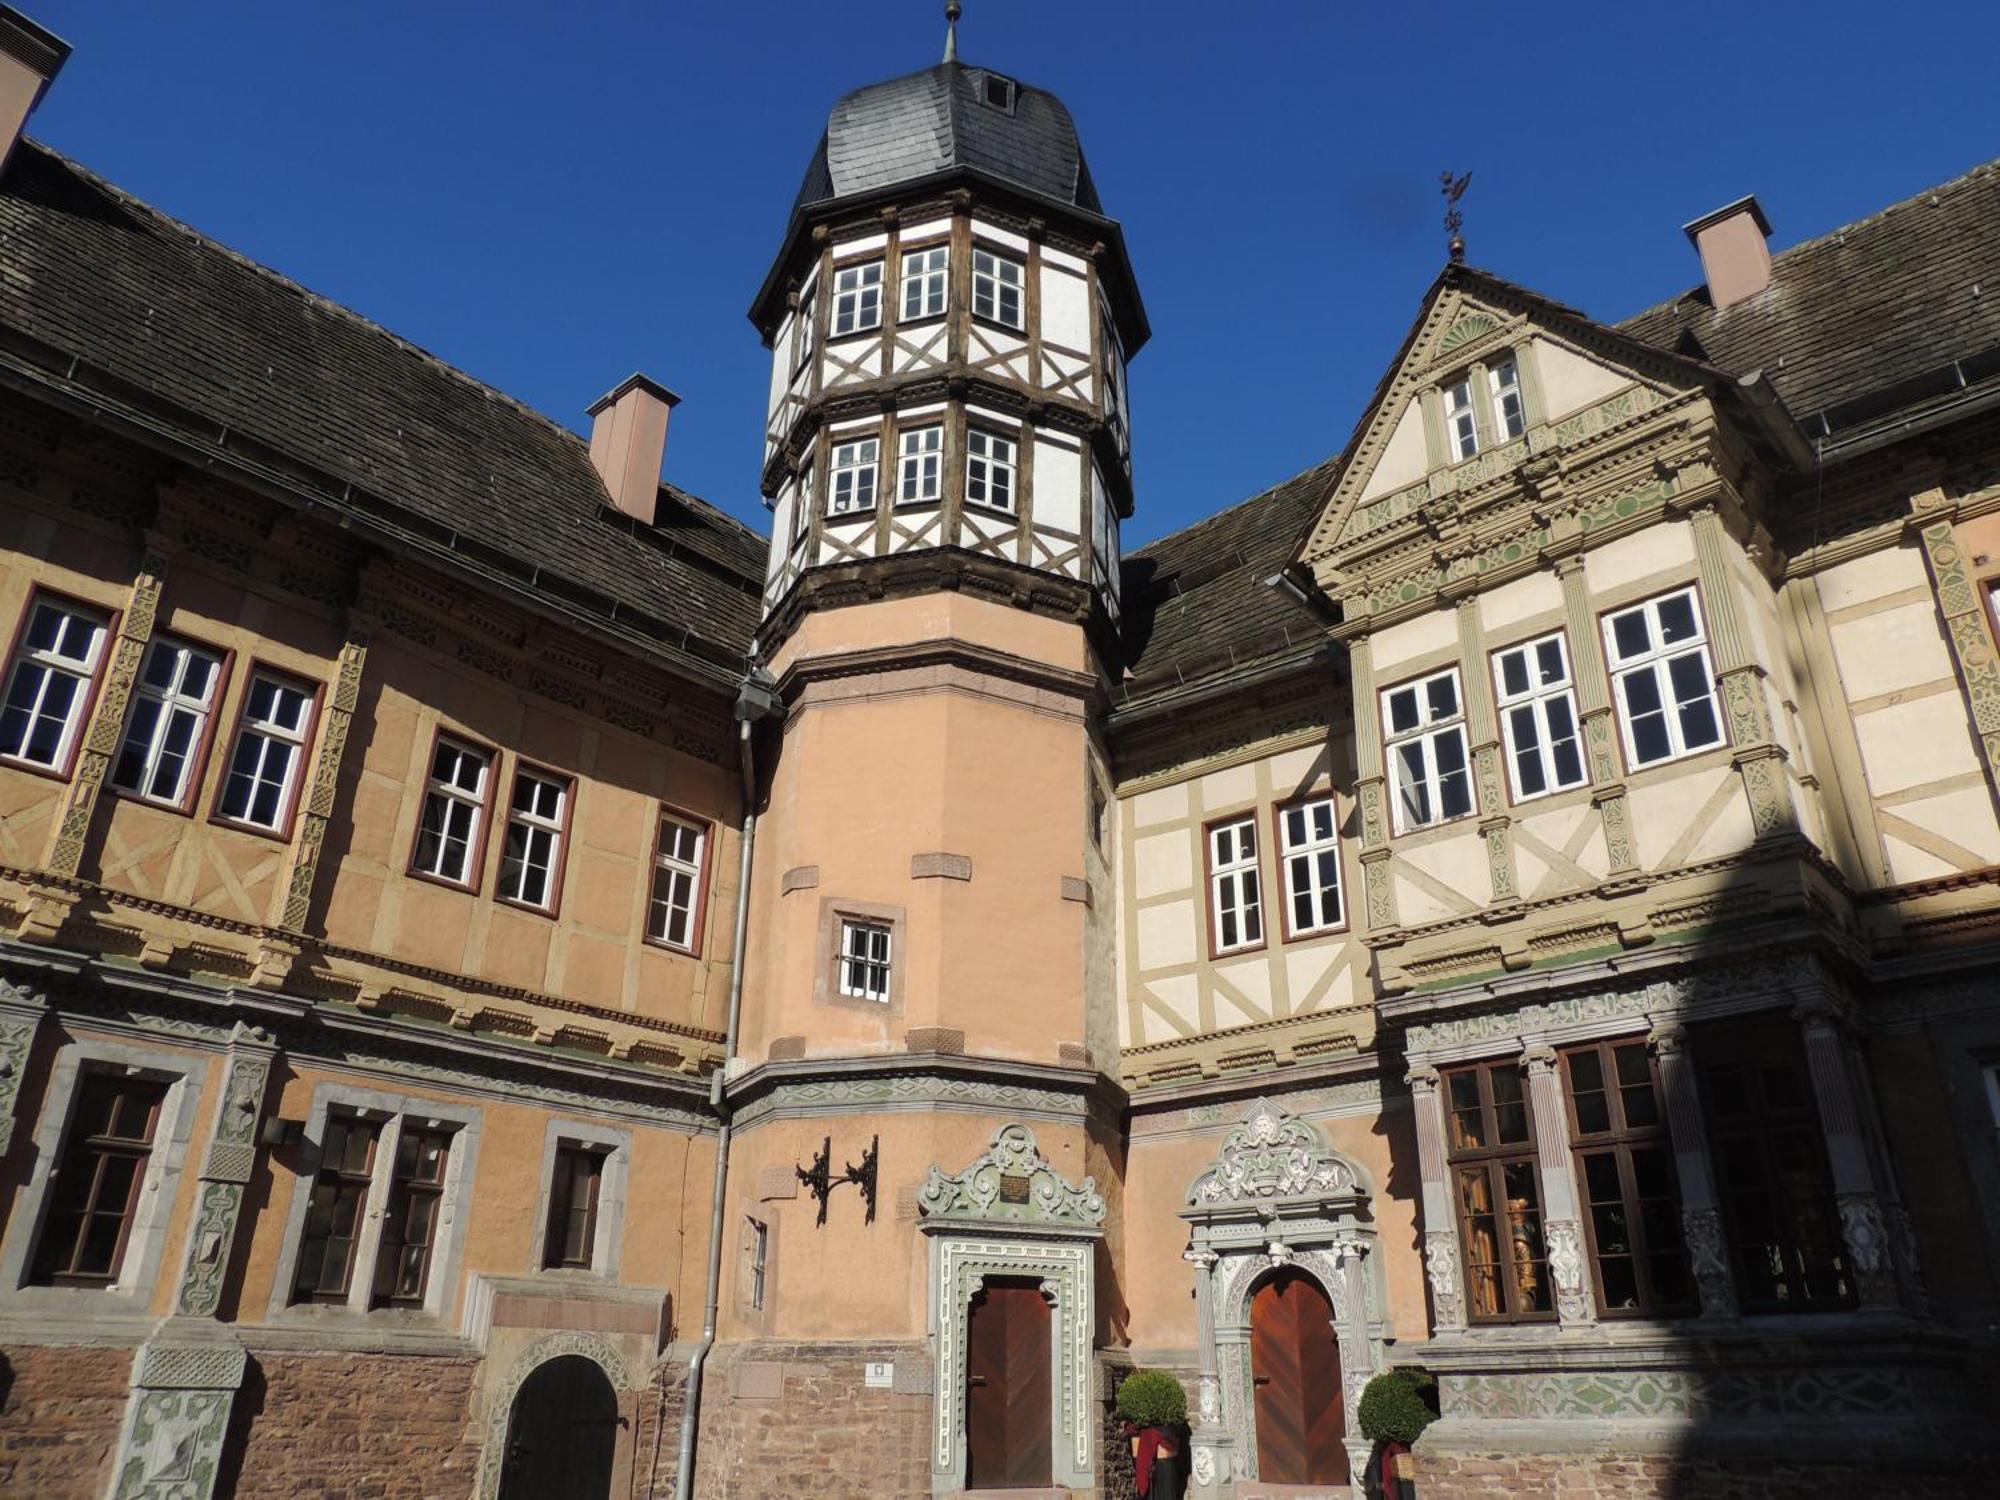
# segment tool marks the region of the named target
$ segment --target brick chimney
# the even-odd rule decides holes
[[[639,372],[633,374],[588,408],[593,421],[589,451],[592,462],[606,486],[613,504],[621,511],[650,526],[655,520],[670,411],[681,399],[669,389]]]
[[[1747,195],[1683,226],[1699,253],[1712,305],[1719,310],[1753,297],[1771,283],[1771,258],[1768,243],[1772,228],[1755,196]]]
[[[9,6],[0,5],[0,164],[11,153],[32,111],[69,56],[71,46]]]

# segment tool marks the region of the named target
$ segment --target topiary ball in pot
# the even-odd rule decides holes
[[[1187,1395],[1179,1380],[1164,1370],[1141,1370],[1134,1373],[1117,1388],[1117,1410],[1121,1417],[1141,1427],[1168,1427],[1184,1423],[1187,1412]]]
[[[1429,1397],[1435,1382],[1427,1372],[1414,1369],[1394,1369],[1371,1378],[1364,1390],[1359,1404],[1358,1419],[1363,1434],[1372,1441],[1391,1441],[1410,1445],[1437,1416]]]

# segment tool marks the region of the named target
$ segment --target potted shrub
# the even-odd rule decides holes
[[[1356,1418],[1363,1434],[1376,1445],[1369,1467],[1369,1493],[1390,1500],[1402,1500],[1413,1493],[1413,1481],[1403,1456],[1437,1415],[1435,1378],[1419,1367],[1405,1365],[1376,1376],[1364,1388]]]
[[[1118,1388],[1116,1406],[1132,1442],[1138,1493],[1150,1500],[1180,1500],[1185,1470],[1183,1435],[1187,1411],[1187,1395],[1180,1381],[1165,1370],[1135,1370]]]

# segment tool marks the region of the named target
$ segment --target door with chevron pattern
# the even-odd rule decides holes
[[[1269,1484],[1344,1484],[1349,1480],[1341,1374],[1332,1305],[1318,1283],[1302,1272],[1287,1267],[1255,1288],[1252,1303],[1251,1351],[1259,1480]]]

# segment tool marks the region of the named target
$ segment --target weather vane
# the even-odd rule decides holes
[[[1457,263],[1464,261],[1466,247],[1462,233],[1463,215],[1458,206],[1472,179],[1472,172],[1457,176],[1449,169],[1440,174],[1441,190],[1446,201],[1444,225],[1449,237],[1448,244],[1450,261]]]
[[[944,9],[948,24],[947,38],[944,56],[944,62],[952,62],[957,60],[957,24],[962,13],[962,8],[958,0],[949,0]]]

